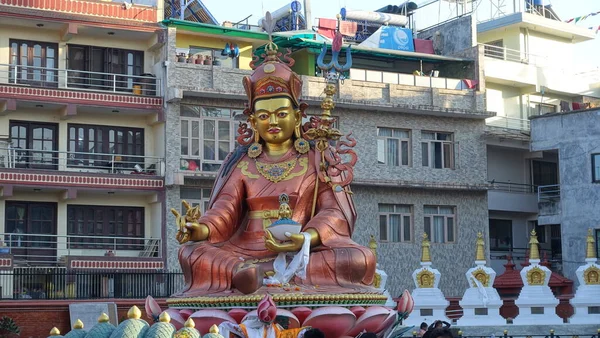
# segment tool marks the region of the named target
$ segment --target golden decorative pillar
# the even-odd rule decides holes
[[[539,243],[537,237],[536,231],[532,229],[529,243],[530,247],[530,254],[529,256],[530,260],[540,260],[539,247]]]
[[[586,240],[586,259],[596,259],[597,257],[595,249],[595,241],[593,236],[593,232],[591,228],[588,229],[588,234]]]
[[[423,237],[421,247],[422,247],[422,251],[421,262],[431,262],[430,247],[430,242],[426,233],[424,233],[422,237]]]
[[[485,262],[486,260],[485,255],[485,251],[484,246],[485,244],[482,232],[478,232],[477,236],[476,245],[476,261],[481,261]]]

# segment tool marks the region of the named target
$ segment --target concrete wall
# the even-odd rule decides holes
[[[359,215],[353,238],[358,243],[367,245],[371,234],[378,238],[379,233],[378,210],[378,203],[408,204],[413,206],[413,228],[414,237],[411,243],[379,243],[378,254],[380,267],[384,269],[389,276],[387,285],[392,297],[398,297],[404,289],[413,290],[415,286],[411,276],[413,271],[421,266],[419,264],[421,251],[420,246],[424,226],[423,205],[447,205],[456,207],[456,235],[457,241],[453,243],[431,243],[431,251],[433,266],[441,272],[440,288],[447,297],[461,297],[468,285],[464,275],[467,270],[474,265],[476,236],[478,231],[487,233],[488,224],[486,195],[485,191],[477,192],[430,190],[353,186],[354,198]]]
[[[449,21],[445,23],[428,28],[419,32],[416,38],[423,39],[428,39],[433,40],[435,53],[439,55],[452,56],[459,52],[477,45],[476,21],[474,16],[470,15],[468,15]]]
[[[557,149],[559,156],[559,173],[561,185],[560,215],[561,221],[563,268],[566,276],[575,280],[575,270],[584,263],[585,251],[585,239],[588,227],[599,229],[600,210],[597,205],[600,198],[600,185],[592,182],[592,171],[591,154],[600,153],[600,110],[589,110],[587,111],[548,115],[538,118],[532,119],[532,128],[531,132],[532,140],[531,147],[533,151]]]
[[[497,182],[507,182],[519,184],[530,184],[531,178],[530,168],[526,156],[528,152],[523,150],[511,148],[506,148],[491,146],[487,146],[487,179],[490,181],[494,180]]]

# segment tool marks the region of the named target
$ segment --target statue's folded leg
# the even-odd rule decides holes
[[[354,287],[368,286],[372,284],[375,271],[376,261],[372,252],[368,249],[356,246],[357,247],[338,248],[315,251],[311,253],[310,260],[307,270],[307,277],[304,281],[305,284],[327,286]]]

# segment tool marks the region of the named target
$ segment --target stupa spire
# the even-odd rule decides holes
[[[430,242],[426,233],[423,233],[423,237],[421,246],[422,250],[421,262],[431,262],[430,247]]]
[[[486,261],[485,256],[485,250],[484,246],[485,244],[484,240],[483,235],[480,231],[477,235],[476,246],[476,261],[481,261],[485,262]]]
[[[537,235],[535,229],[531,231],[531,234],[529,242],[530,248],[530,252],[529,259],[532,260],[540,260],[539,247],[538,248],[539,243],[537,237]]]
[[[596,259],[595,242],[593,235],[592,228],[588,229],[588,234],[586,240],[586,259]]]

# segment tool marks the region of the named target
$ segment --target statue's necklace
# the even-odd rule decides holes
[[[256,160],[255,162],[257,170],[263,177],[272,182],[275,183],[279,182],[285,179],[292,171],[296,167],[297,161],[297,156],[292,159],[284,162],[276,163],[263,163]]]

